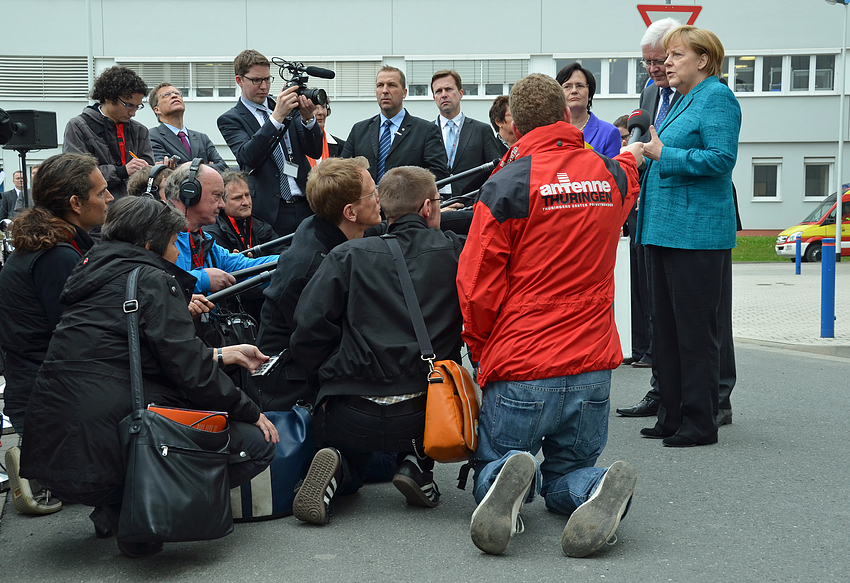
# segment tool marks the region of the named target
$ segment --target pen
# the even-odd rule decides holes
[[[138,159],[139,159],[138,156],[137,156],[131,151],[129,151],[129,153],[133,158]]]

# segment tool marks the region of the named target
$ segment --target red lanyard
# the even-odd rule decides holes
[[[237,235],[242,242],[243,250],[254,246],[253,243],[253,238],[252,219],[253,218],[249,217],[247,223],[248,238],[248,242],[246,243],[244,235],[240,231],[237,225],[237,223],[232,217],[228,216],[228,220],[229,219]]]
[[[204,267],[203,247],[203,241],[204,237],[200,228],[197,230],[201,240],[197,245],[197,251],[196,246],[195,237],[193,233],[189,232],[190,242],[190,246],[193,269],[202,268]]]
[[[118,143],[120,151],[121,159],[121,164],[125,166],[127,162],[126,157],[125,143],[124,134],[124,124],[120,123],[116,124],[117,130],[117,135]]]

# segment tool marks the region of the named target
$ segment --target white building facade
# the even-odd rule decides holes
[[[183,91],[186,103],[185,125],[208,134],[227,162],[236,165],[217,128],[216,119],[238,99],[231,60],[243,49],[254,48],[266,55],[335,70],[335,80],[310,79],[309,86],[326,88],[334,109],[325,129],[344,140],[354,123],[378,113],[374,92],[375,72],[386,63],[406,71],[409,95],[404,104],[412,114],[432,120],[438,113],[430,94],[429,79],[435,70],[454,67],[462,75],[465,94],[461,105],[467,115],[486,122],[493,97],[507,93],[514,82],[532,71],[554,75],[561,66],[578,59],[598,80],[592,111],[608,122],[635,108],[647,75],[640,65],[640,41],[649,20],[669,15],[685,23],[696,13],[695,25],[715,31],[727,50],[724,74],[740,101],[743,116],[737,165],[734,174],[744,229],[782,229],[802,219],[836,184],[842,29],[846,8],[819,0],[711,0],[659,2],[655,8],[624,0],[594,1],[570,0],[500,1],[318,0],[308,3],[274,0],[201,0],[132,2],[121,0],[0,0],[5,25],[0,36],[0,107],[7,110],[27,109],[56,111],[60,148],[65,124],[91,102],[87,97],[95,75],[115,63],[135,69],[151,87],[168,80]],[[8,188],[19,163],[17,152],[2,150]],[[30,167],[60,150],[40,150],[26,155]],[[147,106],[135,118],[150,128],[158,123]],[[850,164],[844,159],[844,182],[850,182]],[[275,66],[273,90],[283,83]],[[850,115],[845,115],[844,140]]]

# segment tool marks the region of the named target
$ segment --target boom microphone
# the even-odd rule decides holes
[[[304,70],[308,75],[328,79],[335,79],[335,72],[324,68],[312,66],[307,66]]]
[[[640,109],[636,109],[629,115],[628,120],[627,127],[630,133],[628,144],[632,144],[640,140],[641,136],[648,131],[651,123],[649,114],[646,110]]]

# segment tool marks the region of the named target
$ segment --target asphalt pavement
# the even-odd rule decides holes
[[[639,438],[638,429],[651,425],[653,420],[618,417],[613,409],[636,403],[648,389],[649,370],[622,366],[613,375],[608,443],[598,465],[624,459],[637,467],[640,476],[630,512],[618,530],[616,543],[585,559],[564,557],[559,542],[566,518],[549,513],[540,499],[524,507],[525,532],[516,536],[502,557],[489,556],[478,551],[469,538],[469,520],[475,506],[470,485],[465,492],[454,487],[459,464],[437,465],[435,476],[443,494],[440,506],[432,510],[408,507],[391,484],[366,485],[357,495],[340,499],[330,524],[323,527],[301,524],[292,517],[236,526],[233,534],[218,541],[166,545],[163,553],[138,561],[122,557],[113,540],[96,540],[85,508],[75,504],[45,518],[19,515],[7,499],[0,522],[0,580],[5,581],[361,581],[683,581],[847,581],[849,569],[850,512],[846,446],[850,437],[843,407],[849,407],[850,336],[850,263],[836,265],[838,296],[846,300],[836,307],[835,338],[820,338],[820,264],[805,264],[799,277],[791,263],[733,265],[733,314],[738,380],[732,395],[733,425],[721,427],[718,445],[683,449],[663,448],[658,441]],[[3,436],[3,450],[16,443],[17,436]]]

